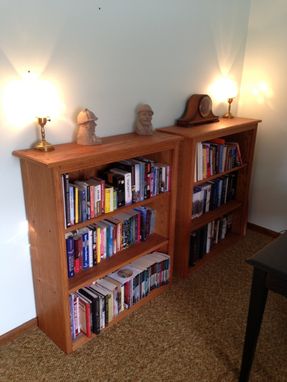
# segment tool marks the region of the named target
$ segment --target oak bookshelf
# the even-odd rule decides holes
[[[179,160],[177,205],[176,218],[175,250],[174,267],[176,273],[183,277],[185,277],[207,261],[213,255],[225,249],[246,234],[247,221],[248,217],[248,204],[249,190],[256,137],[257,127],[260,120],[255,119],[239,118],[228,119],[222,118],[218,122],[203,124],[191,127],[187,127],[171,126],[157,129],[162,132],[180,136],[184,139],[180,144]],[[199,142],[206,142],[217,138],[221,138],[239,143],[242,159],[242,165],[227,171],[211,176],[199,181],[195,181],[195,173],[196,147]],[[237,172],[237,182],[235,199],[224,204],[219,207],[196,218],[192,218],[192,199],[194,187],[227,174],[231,174]],[[189,266],[190,246],[190,237],[191,233],[196,231],[210,222],[220,218],[228,214],[232,214],[232,229],[225,239],[221,241],[212,248],[211,252],[206,255],[193,266]]]
[[[149,295],[130,308],[119,314],[111,324],[123,318],[170,287],[173,268],[174,237],[176,204],[178,156],[180,137],[158,132],[151,136],[139,136],[132,133],[102,138],[102,144],[93,146],[83,146],[72,143],[56,145],[54,151],[44,153],[33,149],[17,150],[12,153],[20,159],[26,212],[29,225],[29,237],[38,326],[44,332],[66,353],[70,353],[95,337],[94,333],[91,338],[81,335],[73,342],[70,327],[69,294],[144,255],[156,250],[166,252],[170,257],[170,283],[152,291]],[[155,232],[145,241],[138,243],[74,277],[69,279],[67,273],[67,263],[65,241],[65,234],[75,229],[84,227],[106,217],[105,214],[70,227],[65,228],[64,205],[64,197],[62,187],[62,175],[68,173],[75,177],[80,176],[85,179],[95,175],[107,165],[119,161],[141,156],[155,160],[159,162],[169,164],[172,173],[170,191],[131,205],[122,207],[107,215],[111,215],[142,205],[150,206],[156,211]]]

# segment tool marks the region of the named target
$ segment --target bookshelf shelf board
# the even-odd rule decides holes
[[[168,244],[168,239],[161,236],[157,234],[153,234],[144,241],[136,243],[130,247],[119,252],[110,258],[104,259],[97,265],[85,271],[83,271],[69,280],[69,293],[74,292],[80,288],[86,286],[90,284],[97,279],[104,277],[107,273],[111,273],[124,266],[130,263],[134,260],[141,256],[146,254],[157,250],[163,246]]]
[[[203,179],[199,181],[194,182],[194,186],[197,186],[213,180],[223,176],[229,174],[240,171],[241,170],[247,167],[247,164],[242,164],[244,165],[238,166],[230,170],[222,172],[210,177]]]
[[[71,172],[111,163],[129,158],[148,155],[162,151],[168,151],[173,149],[175,144],[181,140],[177,137],[172,138],[168,135],[156,132],[151,136],[140,136],[134,133],[124,134],[107,137],[102,137],[102,144],[87,146],[74,143],[69,143],[54,145],[55,150],[44,154],[38,150],[32,149],[17,150],[13,151],[13,155],[31,162],[50,168],[59,168],[62,174],[67,172]]]
[[[242,204],[241,202],[235,201],[231,201],[219,207],[212,211],[205,213],[199,217],[195,218],[196,219],[191,219],[190,224],[190,231],[194,231],[209,223],[211,221],[215,220],[236,210],[241,208]]]

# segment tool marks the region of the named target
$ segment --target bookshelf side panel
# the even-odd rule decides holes
[[[38,325],[60,348],[67,351],[71,341],[70,337],[68,321],[67,284],[67,276],[63,276],[63,254],[60,253],[63,248],[63,219],[59,223],[59,211],[63,211],[61,204],[61,198],[59,194],[59,186],[55,187],[53,170],[47,168],[27,161],[21,160],[21,168],[23,180],[26,211],[29,227],[29,237],[31,257]]]

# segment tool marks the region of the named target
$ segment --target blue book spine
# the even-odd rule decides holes
[[[66,239],[66,247],[67,261],[68,277],[71,278],[74,276],[74,241],[73,236],[68,236]]]
[[[89,267],[89,236],[88,232],[84,232],[82,235],[82,240],[83,244],[82,251],[82,258],[83,260],[82,265],[83,269],[88,269]]]
[[[113,228],[111,224],[107,224],[107,236],[108,240],[107,238],[108,250],[108,257],[111,257],[113,254]]]

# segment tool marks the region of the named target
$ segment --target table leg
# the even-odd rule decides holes
[[[266,286],[266,272],[256,268],[254,268],[250,298],[249,307],[245,337],[245,340],[240,373],[239,382],[244,382],[248,381],[251,368],[255,352],[260,329],[268,293],[268,290]]]

